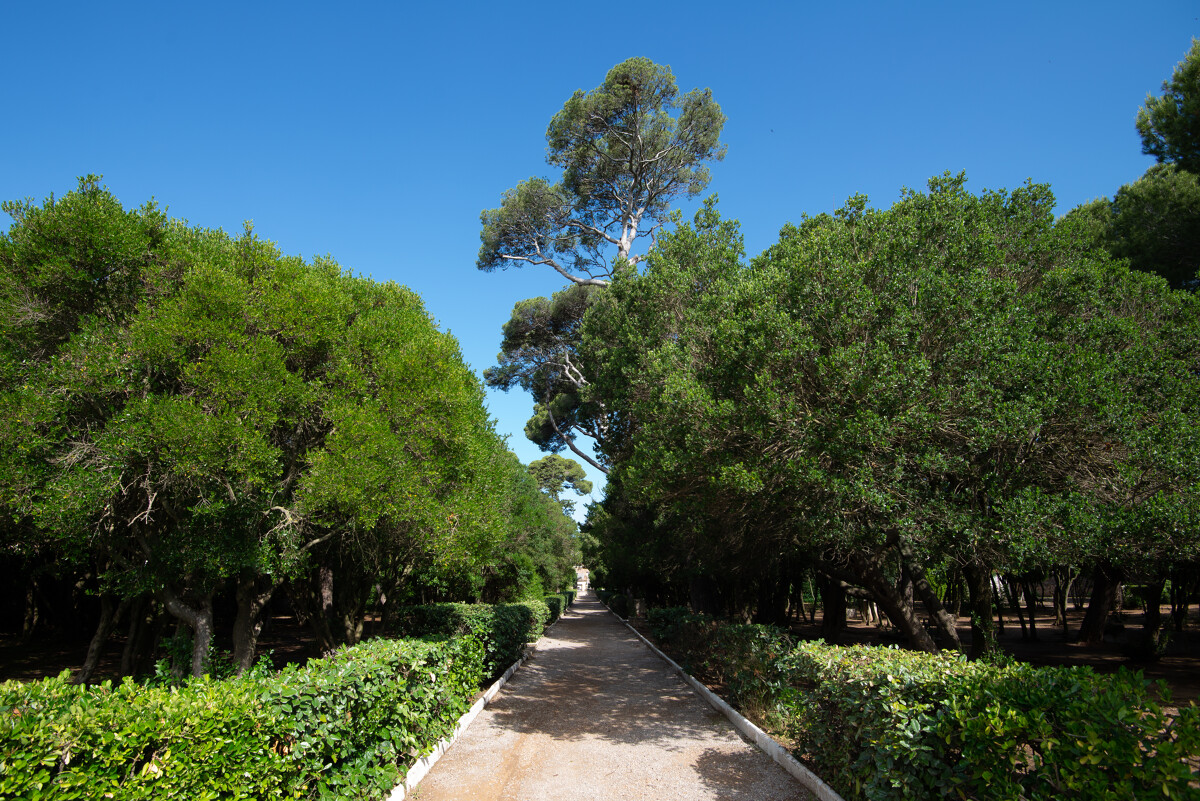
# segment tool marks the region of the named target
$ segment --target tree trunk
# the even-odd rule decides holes
[[[39,617],[39,605],[37,597],[37,578],[31,575],[27,580],[24,601],[24,611],[22,625],[22,630],[19,642],[23,644],[29,642],[37,628]]]
[[[1171,613],[1172,621],[1175,631],[1180,632],[1184,630],[1190,601],[1200,583],[1200,575],[1194,566],[1177,569],[1171,573]]]
[[[753,623],[781,626],[787,626],[787,613],[788,593],[790,582],[787,576],[787,572],[782,565],[776,565],[760,582],[757,602],[753,619]]]
[[[1036,626],[1036,613],[1038,604],[1038,600],[1033,589],[1033,582],[1027,577],[1021,577],[1020,586],[1027,608],[1029,621],[1030,639],[1037,642],[1039,638]]]
[[[1002,578],[1002,583],[1006,596],[1016,615],[1020,624],[1021,630],[1021,640],[1029,640],[1024,614],[1021,606],[1020,601],[1014,588],[1015,580],[1010,576],[1007,575]]]
[[[911,606],[892,583],[884,576],[880,567],[878,555],[864,556],[860,555],[853,560],[853,565],[863,580],[863,584],[875,595],[876,601],[891,621],[914,648],[930,653],[939,653],[939,648],[916,617]]]
[[[821,633],[822,638],[828,645],[838,645],[846,626],[846,608],[845,593],[839,580],[826,574],[820,574],[819,581],[823,615]]]
[[[1164,634],[1162,627],[1161,604],[1167,578],[1163,577],[1155,580],[1145,587],[1145,607],[1141,639],[1138,656],[1144,659],[1156,660],[1162,656]]]
[[[1101,563],[1095,570],[1091,597],[1079,633],[1079,641],[1091,645],[1100,644],[1103,640],[1107,619],[1114,606],[1122,577],[1122,572],[1108,563]]]
[[[991,571],[987,566],[972,561],[964,567],[964,575],[966,580],[971,610],[971,619],[972,641],[969,655],[971,659],[978,659],[997,650],[996,629],[993,623],[994,590],[991,580]]]
[[[920,564],[910,546],[901,543],[900,549],[906,569],[912,580],[912,588],[925,606],[932,620],[946,639],[957,650],[962,650],[962,645],[957,630],[955,618],[950,615],[927,579],[924,569]]]
[[[252,667],[256,655],[257,641],[263,627],[265,610],[277,586],[267,577],[259,577],[246,570],[239,577],[236,590],[237,608],[233,631],[234,652],[233,656],[238,675],[242,675]]]
[[[1076,573],[1068,566],[1054,567],[1053,573],[1055,581],[1054,599],[1055,613],[1055,626],[1061,629],[1064,637],[1068,636],[1067,603],[1071,586],[1075,579]]]
[[[159,592],[164,604],[171,614],[192,629],[193,636],[191,666],[191,676],[199,678],[207,672],[209,651],[212,643],[213,625],[212,592],[200,596],[198,604],[194,606],[187,604],[171,588],[164,588]]]
[[[89,681],[97,666],[104,646],[107,642],[117,621],[129,606],[129,599],[122,599],[118,604],[114,604],[112,596],[103,592],[100,597],[101,611],[100,621],[90,643],[83,665],[74,680],[78,684],[85,684]]]

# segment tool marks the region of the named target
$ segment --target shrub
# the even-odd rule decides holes
[[[1191,786],[1200,776],[1186,761],[1200,755],[1200,708],[1190,704],[1172,718],[1151,698],[1149,682],[1127,671],[1100,677],[1088,668],[1038,668],[1019,663],[970,662],[958,654],[933,655],[887,648],[839,648],[817,643],[790,644],[785,634],[769,627],[725,624],[679,609],[651,610],[650,623],[655,634],[687,670],[706,681],[724,684],[731,703],[768,712],[769,723],[782,728],[826,780],[847,798],[896,799],[904,798],[1041,799],[1072,797],[1093,799],[1194,798]]]
[[[551,624],[558,620],[564,608],[564,599],[561,595],[555,594],[545,596],[545,602],[549,610],[550,615],[549,620]]]
[[[623,594],[612,594],[606,602],[612,612],[621,617],[626,619],[629,615],[629,598]]]
[[[71,684],[68,672],[41,682],[0,684],[0,797],[29,799],[281,797],[298,798],[380,796],[400,780],[415,757],[448,733],[468,706],[481,677],[481,653],[478,643],[467,639],[436,642],[374,640],[271,676],[254,675],[224,680],[196,679],[179,688],[154,687],[129,681],[90,687]]]
[[[534,641],[539,637],[550,619],[550,610],[546,603],[538,600],[519,603],[495,605],[479,604],[445,603],[403,607],[396,611],[392,623],[394,633],[405,636],[444,635],[470,635],[484,647],[484,674],[489,678],[497,677],[522,656],[526,643]]]

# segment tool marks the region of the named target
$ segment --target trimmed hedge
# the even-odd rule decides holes
[[[1151,697],[1149,683],[1140,675],[1123,670],[1114,675],[1097,675],[1089,668],[1037,668],[1024,664],[971,663],[958,654],[931,655],[892,648],[835,647],[817,643],[792,644],[783,632],[769,627],[725,624],[677,610],[653,610],[649,619],[656,635],[689,670],[705,680],[725,684],[732,703],[770,711],[770,724],[796,742],[797,753],[846,798],[891,799],[931,798],[1010,799],[1134,799],[1195,798],[1200,772],[1194,767],[1200,751],[1200,708],[1190,704],[1171,717]]]
[[[483,645],[484,651],[484,670],[487,677],[496,678],[523,655],[525,645],[538,639],[551,617],[551,612],[546,603],[538,601],[497,605],[454,603],[443,603],[403,607],[397,610],[392,620],[393,633],[405,636],[444,635],[451,636],[470,635]]]
[[[434,641],[369,640],[303,667],[290,666],[276,675],[194,680],[179,688],[153,687],[129,681],[90,687],[71,684],[68,673],[36,683],[5,682],[0,689],[0,797],[25,799],[278,798],[380,798],[400,781],[413,761],[452,729],[480,684],[482,654],[479,644],[469,639]]]
[[[549,624],[556,622],[561,615],[564,608],[564,598],[560,595],[546,595],[544,600],[550,612]]]
[[[550,617],[548,625],[554,623],[570,606],[573,602],[575,597],[575,592],[571,590],[565,590],[558,593],[552,594],[545,596],[545,602],[550,610]]]

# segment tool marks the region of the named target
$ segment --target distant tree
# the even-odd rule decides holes
[[[1152,166],[1141,179],[1120,188],[1112,200],[1100,199],[1073,210],[1067,215],[1092,241],[1108,250],[1115,257],[1128,259],[1132,268],[1162,276],[1174,288],[1195,288],[1200,267],[1200,176],[1183,170],[1173,163]]]
[[[588,495],[592,490],[592,482],[588,481],[582,467],[576,461],[554,454],[550,454],[541,459],[531,462],[528,467],[529,472],[534,478],[540,489],[547,493],[553,500],[561,505],[565,514],[570,515],[574,509],[574,501],[561,495],[567,489],[582,495]]]
[[[584,289],[608,286],[616,270],[634,268],[646,255],[635,251],[638,240],[651,239],[668,221],[672,202],[699,194],[709,183],[708,163],[722,159],[726,148],[718,142],[725,118],[707,89],[680,94],[670,68],[634,57],[611,68],[602,85],[588,92],[578,90],[550,122],[547,132],[547,161],[563,171],[557,182],[535,176],[504,193],[500,207],[482,212],[481,246],[476,266],[485,271],[529,264],[548,265],[577,290],[518,303],[506,328],[499,367],[487,371],[487,383],[506,390],[518,384],[532,393],[536,412],[525,431],[543,450],[558,451],[566,447],[601,471],[608,469],[575,443],[578,437],[602,438],[605,425],[601,407],[590,398],[587,378],[579,369],[577,326],[590,300]]]
[[[1177,65],[1170,79],[1163,83],[1161,96],[1148,95],[1145,104],[1139,111],[1136,124],[1143,143],[1143,153],[1154,156],[1159,163],[1172,163],[1189,172],[1200,173],[1200,40],[1193,39],[1192,46],[1184,60]]]
[[[547,162],[563,169],[562,180],[553,184],[543,178],[532,178],[505,193],[501,207],[483,212],[478,268],[488,271],[526,263],[548,265],[573,284],[606,285],[615,264],[607,249],[614,247],[616,262],[636,264],[643,256],[632,253],[635,240],[652,235],[665,221],[671,203],[680,196],[696,196],[709,182],[707,162],[723,158],[725,148],[717,142],[725,119],[708,90],[694,90],[680,96],[670,69],[643,58],[632,58],[610,69],[603,84],[590,92],[577,91],[552,120],[547,131]]]

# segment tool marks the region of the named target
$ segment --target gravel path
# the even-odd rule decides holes
[[[812,798],[800,784],[740,735],[722,715],[711,708],[591,596],[580,599],[540,642],[534,654],[429,773],[412,796],[419,801],[560,801],[571,797],[662,800],[737,799],[760,801],[805,800]]]

